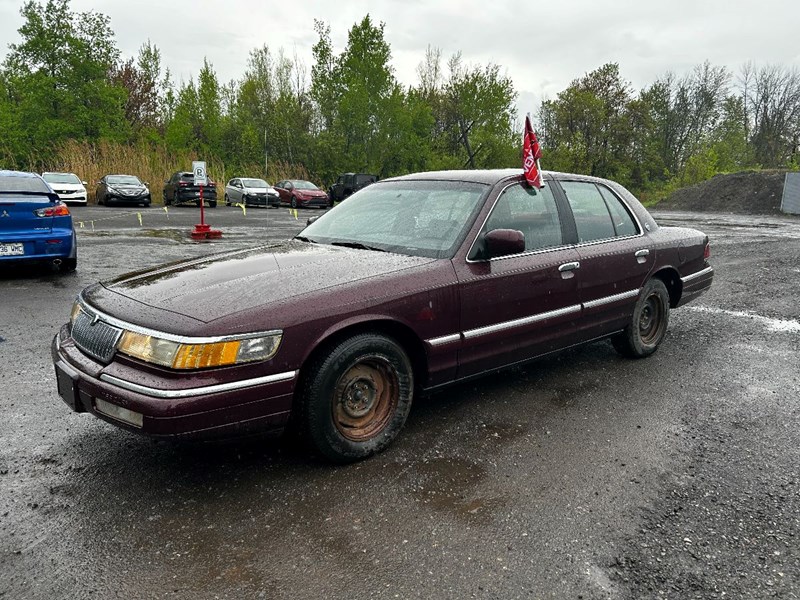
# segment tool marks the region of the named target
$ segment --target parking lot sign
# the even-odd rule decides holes
[[[193,161],[192,166],[193,170],[194,182],[195,185],[203,186],[207,185],[207,178],[206,163],[203,161]]]

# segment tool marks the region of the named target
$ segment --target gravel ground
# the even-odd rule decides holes
[[[800,307],[800,219],[670,212],[656,214],[661,223],[696,227],[710,233],[716,277],[712,290],[693,305],[673,312],[666,343],[646,361],[623,360],[603,341],[419,399],[399,440],[383,454],[357,465],[335,467],[315,462],[280,443],[255,440],[213,445],[154,443],[84,415],[71,414],[57,396],[48,345],[78,291],[94,281],[157,263],[290,236],[312,212],[302,210],[298,221],[286,211],[212,211],[212,224],[225,228],[223,241],[205,245],[188,243],[185,233],[195,214],[144,212],[144,226],[130,225],[135,213],[78,208],[83,220],[79,272],[66,276],[15,271],[0,274],[0,520],[0,599],[90,598],[577,598],[586,599],[703,598],[797,598],[800,594],[800,474]]]

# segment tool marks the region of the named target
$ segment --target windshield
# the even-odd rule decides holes
[[[269,187],[269,184],[265,181],[261,179],[241,179],[242,183],[244,187],[251,188],[264,188]]]
[[[302,189],[315,190],[320,189],[316,185],[308,181],[296,180],[291,182],[296,189]]]
[[[359,245],[406,255],[439,258],[451,258],[477,213],[490,186],[476,183],[445,181],[417,181],[378,182],[360,191],[304,229],[300,237],[319,243],[350,245]]]
[[[141,181],[136,176],[120,175],[114,176],[107,176],[107,184],[120,184],[137,185],[141,185]]]
[[[81,180],[75,175],[70,173],[44,173],[43,177],[48,183],[67,184],[82,184]]]

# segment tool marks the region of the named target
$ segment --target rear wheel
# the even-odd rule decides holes
[[[224,196],[225,205],[229,207],[231,206],[231,203],[228,195],[227,192]]]
[[[376,333],[365,333],[343,340],[318,357],[306,370],[300,389],[301,422],[307,437],[317,451],[330,460],[337,462],[349,462],[365,458],[382,450],[394,440],[403,426],[411,408],[414,384],[411,364],[405,352],[392,338]]]
[[[669,319],[669,294],[664,283],[658,279],[650,279],[641,291],[633,312],[631,323],[625,328],[623,332],[613,337],[612,342],[616,350],[624,356],[632,358],[643,358],[654,353],[666,335]]]
[[[60,270],[63,272],[71,272],[76,270],[77,266],[77,258],[68,258],[63,260],[60,266]]]

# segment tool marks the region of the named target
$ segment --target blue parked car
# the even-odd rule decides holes
[[[61,203],[58,196],[40,175],[31,173],[0,170],[0,266],[23,261],[45,262],[62,271],[73,271],[77,265],[77,242],[71,214],[65,204]]]

